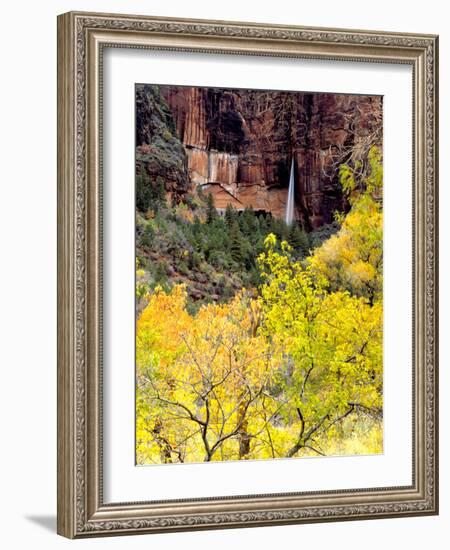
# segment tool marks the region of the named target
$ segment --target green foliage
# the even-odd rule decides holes
[[[206,206],[206,223],[208,224],[212,224],[213,222],[217,217],[217,213],[214,202],[214,198],[212,194],[210,192],[208,195],[207,193]]]
[[[235,210],[231,204],[228,204],[226,208],[225,215],[225,221],[228,229],[230,229],[237,220],[238,218],[236,210]]]
[[[174,282],[193,281],[188,287],[188,291],[193,300],[202,303],[213,300],[225,301],[230,299],[239,288],[257,288],[262,281],[256,259],[264,248],[264,239],[274,227],[278,235],[289,237],[292,244],[292,255],[296,258],[304,258],[309,248],[308,237],[298,225],[287,227],[284,221],[274,219],[269,215],[256,214],[251,207],[239,212],[229,204],[223,217],[217,214],[212,195],[200,192],[195,195],[185,195],[182,202],[168,206],[160,177],[153,184],[144,169],[138,178],[140,198],[136,229],[137,233],[136,240],[138,248],[149,259],[150,287],[154,287],[162,282],[169,289]],[[196,286],[196,280],[208,271],[214,276],[219,273],[224,275],[224,284],[214,286],[206,281],[200,287]],[[167,264],[167,273],[162,273],[154,267],[162,260]]]
[[[150,220],[145,226],[143,233],[140,240],[140,244],[143,246],[147,247],[151,247],[153,243],[153,240],[155,235],[155,231],[153,225],[153,224]]]
[[[136,179],[136,206],[139,211],[144,212],[150,209],[157,212],[161,206],[166,206],[166,195],[165,191],[164,180],[161,176],[151,179],[143,165]]]
[[[243,261],[244,257],[243,251],[242,234],[238,223],[234,222],[231,228],[230,233],[230,255],[233,261],[240,265]]]
[[[136,178],[136,206],[139,211],[145,211],[148,207],[151,201],[152,195],[152,187],[147,173],[145,168],[141,168],[140,172]]]
[[[159,260],[156,264],[154,268],[153,275],[155,280],[157,284],[161,284],[166,282],[167,280],[167,263],[163,260]]]
[[[309,241],[308,236],[304,230],[299,227],[295,222],[291,227],[288,236],[288,242],[292,248],[300,253],[303,257],[307,255],[309,251]]]
[[[269,231],[276,236],[278,240],[283,241],[288,240],[289,233],[290,229],[289,228],[283,219],[277,218],[272,218],[268,224]]]

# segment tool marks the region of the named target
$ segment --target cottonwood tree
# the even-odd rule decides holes
[[[341,227],[337,234],[333,235],[318,248],[308,260],[313,272],[320,274],[328,280],[330,290],[344,289],[358,296],[364,297],[372,304],[381,297],[383,281],[382,263],[383,257],[382,179],[383,175],[380,153],[377,148],[372,148],[369,154],[369,167],[367,175],[364,181],[364,192],[359,191],[357,177],[354,171],[347,165],[341,167],[341,180],[344,193],[348,196],[351,208],[348,214],[340,219]]]
[[[247,458],[250,452],[251,439],[261,430],[264,421],[261,417],[261,400],[276,370],[270,348],[266,340],[257,334],[257,302],[248,300],[242,292],[226,305],[210,304],[202,307],[194,318],[186,312],[186,289],[179,285],[168,295],[159,288],[151,298],[138,323],[137,341],[138,421],[137,433],[138,455],[141,461],[164,462],[204,461]]]
[[[325,277],[311,271],[311,267],[304,267],[300,261],[291,261],[289,244],[283,242],[280,250],[276,248],[276,238],[272,235],[266,239],[267,251],[259,257],[266,283],[262,287],[261,299],[264,316],[262,331],[272,343],[275,355],[284,360],[284,367],[277,372],[276,383],[285,403],[280,412],[282,425],[287,427],[277,451],[279,455],[290,457],[298,455],[299,451],[308,450],[321,454],[331,438],[336,438],[344,420],[351,415],[367,414],[374,419],[380,418],[382,413],[382,308],[380,302],[370,306],[363,298],[350,295],[348,291],[327,292],[328,283]]]

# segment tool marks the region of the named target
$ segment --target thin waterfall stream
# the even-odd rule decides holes
[[[287,206],[286,204],[285,220],[287,225],[291,225],[294,220],[294,201],[295,203],[294,195],[295,187],[294,164],[294,159],[292,158],[290,173]]]

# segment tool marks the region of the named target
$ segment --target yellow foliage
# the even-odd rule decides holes
[[[383,223],[382,208],[380,200],[382,171],[378,165],[377,157],[373,157],[372,166],[373,177],[369,179],[371,183],[365,192],[353,197],[351,209],[343,221],[340,230],[326,241],[308,258],[308,263],[311,267],[313,272],[324,276],[328,281],[330,290],[348,290],[353,294],[364,297],[371,303],[381,298],[383,280],[382,276],[383,242]],[[349,183],[349,189],[354,190]]]
[[[145,462],[152,456],[151,461],[222,460],[241,454],[241,458],[249,454],[241,441],[246,437],[245,431],[249,423],[259,424],[260,397],[267,386],[275,369],[267,341],[256,333],[257,306],[242,291],[228,304],[210,304],[203,306],[194,317],[186,312],[186,289],[177,285],[169,294],[157,289],[142,314],[137,325],[137,375],[139,391],[137,438],[138,442],[138,462]],[[150,438],[148,449],[145,445],[149,433],[155,433],[155,426],[164,433],[166,443],[155,446],[155,437]]]

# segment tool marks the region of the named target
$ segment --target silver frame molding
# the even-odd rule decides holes
[[[58,16],[58,523],[58,533],[70,538],[94,536],[348,520],[438,514],[438,310],[438,253],[437,126],[438,102],[438,36],[202,20],[71,12]],[[102,493],[102,223],[101,215],[102,163],[102,52],[104,47],[120,47],[260,55],[410,64],[413,69],[413,225],[414,289],[413,364],[413,485],[406,487],[279,494],[151,502],[127,503],[104,504]]]

